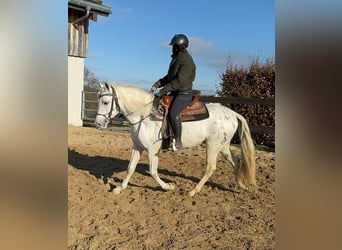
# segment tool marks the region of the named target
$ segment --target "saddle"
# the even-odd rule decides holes
[[[182,122],[198,121],[201,120],[205,119],[209,117],[209,114],[207,108],[203,102],[199,101],[199,96],[194,96],[191,102],[180,114],[180,118]],[[159,114],[154,117],[152,117],[153,120],[157,120],[161,121],[164,120],[165,116],[168,112],[170,105],[172,101],[170,96],[165,95],[161,98],[159,102],[158,109]]]

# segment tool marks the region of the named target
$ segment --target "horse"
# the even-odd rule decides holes
[[[255,150],[249,127],[245,118],[236,112],[218,103],[206,103],[209,114],[208,118],[200,121],[186,122],[182,122],[182,135],[181,139],[184,147],[192,147],[200,144],[206,141],[206,170],[204,175],[195,188],[188,193],[191,197],[198,193],[216,169],[216,165],[217,157],[220,152],[230,162],[234,169],[235,177],[239,187],[245,190],[249,190],[249,186],[256,186],[256,181]],[[113,189],[114,194],[119,194],[122,190],[126,189],[129,181],[139,161],[143,151],[147,150],[149,162],[149,171],[154,180],[160,185],[163,190],[174,190],[176,186],[172,183],[165,183],[159,176],[157,171],[160,151],[162,143],[161,134],[161,130],[162,122],[151,119],[151,115],[153,111],[152,106],[154,94],[136,87],[114,83],[110,85],[106,83],[100,83],[100,90],[98,93],[98,109],[95,121],[95,125],[97,129],[106,129],[112,118],[119,114],[123,115],[130,124],[130,133],[133,144],[130,161],[128,166],[126,175],[122,183]],[[234,154],[230,148],[231,139],[238,130],[240,138],[241,156],[241,161]]]

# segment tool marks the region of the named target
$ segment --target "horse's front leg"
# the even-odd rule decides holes
[[[150,172],[151,176],[155,179],[162,188],[162,189],[167,190],[174,190],[175,188],[174,184],[170,183],[166,183],[162,180],[160,178],[157,171],[158,167],[158,163],[159,159],[158,150],[150,149],[149,151],[148,149],[149,160],[149,164]]]
[[[119,194],[122,190],[126,189],[129,181],[136,168],[137,164],[140,159],[140,157],[142,150],[136,149],[138,148],[133,147],[133,148],[130,161],[128,167],[126,176],[123,181],[121,185],[121,186],[116,187],[113,191],[115,194]]]

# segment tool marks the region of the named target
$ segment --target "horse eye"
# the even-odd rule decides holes
[[[104,105],[108,105],[109,102],[104,101],[103,103]]]

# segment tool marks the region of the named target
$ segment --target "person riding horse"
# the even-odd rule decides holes
[[[157,88],[161,88],[159,94],[161,96],[168,94],[172,97],[172,102],[170,108],[169,115],[170,121],[175,137],[175,147],[177,151],[183,147],[181,140],[182,130],[182,125],[179,114],[191,102],[193,97],[192,88],[196,73],[196,66],[191,55],[188,53],[187,48],[189,44],[189,41],[186,35],[182,34],[176,34],[168,44],[172,46],[172,51],[171,60],[167,74],[152,85],[151,92],[154,92]]]

